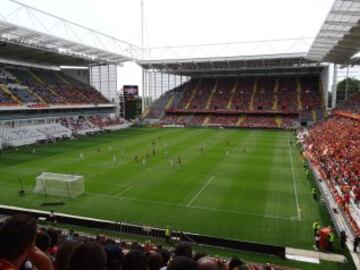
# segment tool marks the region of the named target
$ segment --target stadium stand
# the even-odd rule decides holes
[[[291,270],[291,268],[270,264],[261,264],[245,261],[236,257],[231,258],[215,257],[208,255],[203,251],[196,252],[190,244],[180,242],[174,243],[173,247],[166,247],[154,244],[151,241],[139,242],[102,235],[95,235],[50,227],[46,226],[37,226],[36,221],[29,216],[23,214],[19,214],[3,219],[2,230],[0,230],[0,239],[4,239],[3,243],[0,243],[0,251],[5,244],[7,249],[11,248],[17,251],[28,252],[22,247],[28,244],[26,240],[36,238],[35,244],[38,249],[36,258],[32,253],[25,257],[21,252],[17,256],[25,258],[19,263],[19,267],[26,265],[31,265],[41,270],[53,269],[62,270],[71,269],[85,269],[108,270],[115,269],[144,270],[149,269],[153,270],[168,269],[190,269],[184,265],[180,268],[173,268],[173,264],[181,263],[185,259],[199,270],[211,266],[215,269],[231,270],[236,269],[261,270],[265,269],[278,270]],[[8,253],[0,253],[0,263],[15,264],[14,259],[7,256]],[[19,234],[18,231],[11,229],[15,225],[26,228],[26,233]],[[9,240],[18,243],[10,245]],[[19,242],[19,238],[24,240]]]
[[[14,106],[22,104],[27,104],[31,103],[47,105],[66,104],[109,104],[110,102],[96,90],[92,87],[58,71],[31,68],[26,68],[18,66],[12,66],[9,65],[0,67],[0,78],[2,85],[0,95],[0,105]]]
[[[149,111],[144,115],[148,118],[159,118],[163,117],[165,109],[172,108],[176,107],[182,96],[184,89],[187,85],[187,83],[186,83],[182,85],[165,93],[152,103],[149,109]]]
[[[223,78],[192,78],[186,86],[182,86],[178,88],[182,94],[180,101],[170,106],[166,106],[172,98],[174,90],[164,94],[152,105],[149,112],[145,117],[162,118],[161,124],[179,124],[189,126],[213,126],[267,128],[293,128],[297,126],[299,116],[310,121],[322,119],[324,115],[319,81],[319,77],[296,77],[271,77],[239,78],[235,77]],[[187,121],[182,120],[187,113]],[[175,114],[182,114],[177,118]]]
[[[61,138],[67,138],[71,136],[72,134],[71,130],[70,130],[63,126],[59,124],[47,124],[45,125],[38,125],[34,126],[35,129],[40,132],[44,134],[48,139]]]
[[[116,117],[111,117],[108,115],[92,115],[87,118],[81,117],[62,117],[57,119],[57,123],[28,125],[15,127],[4,126],[0,127],[0,144],[2,148],[7,147],[15,147],[32,144],[39,142],[47,141],[48,142],[57,139],[69,138],[74,135],[83,135],[95,133],[104,130],[116,130],[128,126],[128,122],[122,118]]]
[[[33,144],[39,141],[45,140],[47,139],[45,135],[34,128],[32,127],[18,127],[14,128],[0,128],[0,136],[6,145],[9,146],[15,147],[23,145]]]
[[[305,155],[312,163],[323,180],[325,180],[334,197],[336,202],[344,211],[354,232],[360,234],[360,213],[359,209],[360,201],[360,146],[358,142],[360,141],[360,126],[359,122],[360,116],[358,113],[359,103],[358,101],[359,95],[355,94],[352,98],[340,105],[337,109],[332,112],[332,116],[325,120],[317,123],[314,127],[304,134]]]

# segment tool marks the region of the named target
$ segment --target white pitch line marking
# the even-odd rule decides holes
[[[292,173],[293,180],[293,184],[295,193],[295,197],[297,212],[297,217],[299,221],[301,220],[301,216],[300,212],[299,201],[297,191],[296,180],[294,171],[292,155],[292,151],[290,145],[289,133],[287,133],[288,144],[290,160]]]
[[[186,206],[188,207],[192,206],[191,205],[196,199],[206,188],[210,183],[214,180],[215,176],[212,176],[201,189],[189,202]]]
[[[115,195],[115,197],[118,197],[124,194],[129,191],[129,190],[133,188],[133,186],[127,186],[127,188],[126,188],[121,192]]]

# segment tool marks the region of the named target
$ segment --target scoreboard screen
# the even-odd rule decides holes
[[[138,94],[138,86],[136,85],[125,85],[123,86],[124,96],[129,97],[137,96]]]

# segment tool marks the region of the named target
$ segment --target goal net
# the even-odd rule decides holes
[[[84,177],[79,175],[72,175],[44,172],[36,178],[36,185],[33,193],[38,193],[48,195],[66,196],[67,197],[74,198],[84,193]]]

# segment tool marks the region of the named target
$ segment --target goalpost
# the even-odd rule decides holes
[[[64,196],[72,198],[78,197],[80,195],[84,193],[84,177],[80,175],[51,173],[47,172],[44,172],[36,178],[36,183],[34,193],[38,193],[46,195],[51,195]]]

